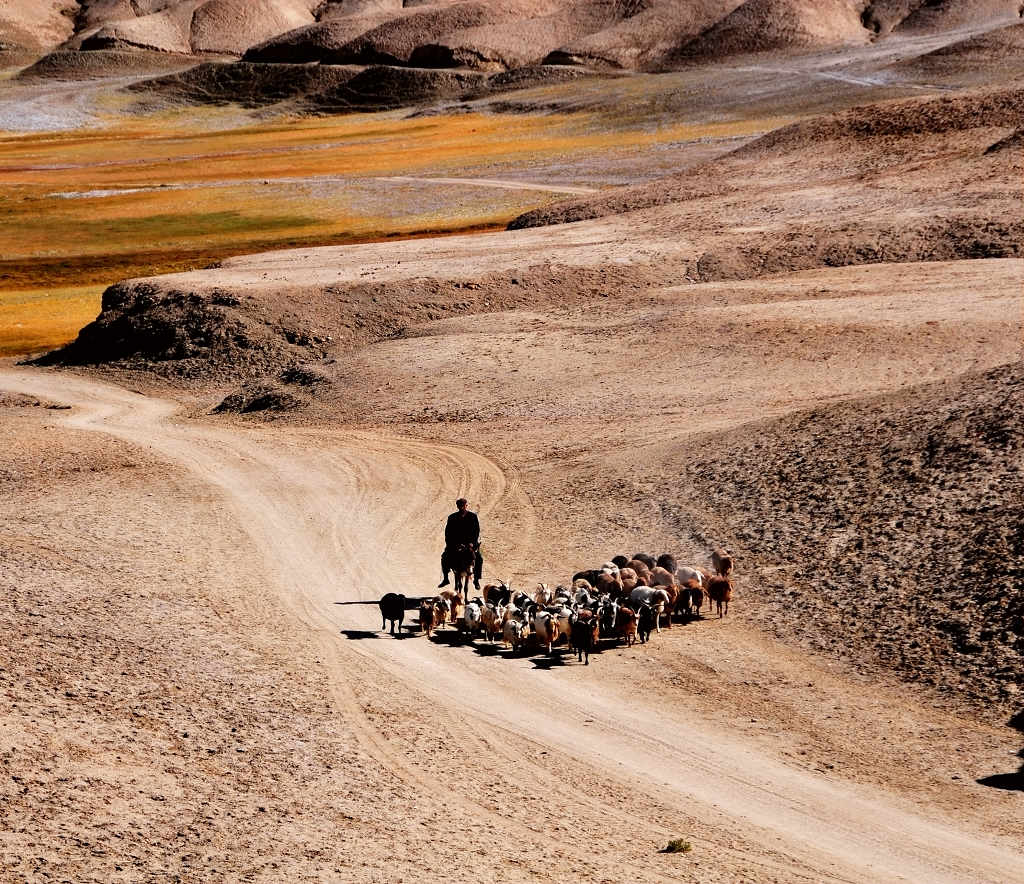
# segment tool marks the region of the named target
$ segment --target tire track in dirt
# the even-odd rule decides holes
[[[707,829],[733,843],[719,852],[723,862],[759,867],[787,880],[850,881],[1024,881],[1019,854],[1012,848],[927,816],[901,798],[795,769],[677,709],[651,708],[639,691],[627,695],[604,683],[596,691],[593,671],[567,667],[557,674],[531,671],[531,660],[497,660],[423,641],[343,641],[341,629],[377,630],[376,605],[335,605],[376,599],[385,590],[431,587],[440,523],[450,498],[460,493],[477,500],[484,515],[503,507],[523,510],[522,526],[530,527],[531,508],[518,485],[490,460],[466,449],[355,431],[255,430],[173,422],[174,405],[66,374],[0,372],[0,387],[79,406],[61,420],[155,449],[191,470],[199,482],[219,490],[266,557],[268,586],[253,588],[252,600],[277,596],[309,630],[330,670],[335,703],[371,757],[432,798],[446,814],[486,820],[493,829],[523,838],[539,836],[515,807],[496,810],[458,786],[423,771],[374,722],[359,694],[395,692],[406,706],[423,704],[423,722],[438,724],[484,760],[476,776],[511,783],[503,770],[525,745],[541,746],[605,791],[589,791],[590,810],[626,824],[634,822],[608,794],[617,788],[669,809],[677,821],[695,814]],[[573,795],[555,802],[544,787],[523,787],[521,796],[553,801],[549,814],[569,814]],[[495,540],[513,550],[518,523]],[[558,761],[534,762],[534,769],[549,774]]]

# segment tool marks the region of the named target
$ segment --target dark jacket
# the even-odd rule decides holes
[[[480,529],[479,521],[476,514],[467,510],[464,516],[457,511],[448,517],[445,529],[445,543],[447,547],[452,547],[467,543],[479,545]]]

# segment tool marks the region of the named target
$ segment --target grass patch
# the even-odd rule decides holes
[[[678,838],[670,841],[660,852],[669,854],[682,853],[688,853],[692,851],[692,844],[684,839]]]
[[[263,251],[499,229],[520,213],[564,197],[556,193],[407,184],[375,180],[397,176],[497,178],[507,169],[526,170],[537,164],[543,181],[551,164],[586,169],[601,158],[655,144],[732,134],[756,124],[738,122],[678,123],[611,127],[600,116],[581,113],[513,116],[468,115],[407,119],[407,112],[266,121],[238,127],[236,118],[193,109],[186,113],[120,120],[103,129],[0,136],[0,351],[4,355],[57,346],[74,338],[79,328],[96,316],[101,289],[121,279],[202,268],[228,257]],[[112,191],[104,196],[64,198],[60,194]]]
[[[73,340],[80,329],[98,315],[104,285],[91,285],[16,291],[0,291],[0,357],[17,355],[56,348]]]

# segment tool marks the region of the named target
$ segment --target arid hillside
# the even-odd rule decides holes
[[[523,0],[498,4],[466,0],[437,0],[418,4],[316,2],[312,0],[177,0],[167,3],[81,2],[72,6],[19,2],[1,12],[8,52],[50,53],[28,73],[29,77],[72,78],[84,70],[118,72],[135,56],[140,72],[151,69],[153,52],[164,55],[169,66],[191,58],[233,67],[238,59],[259,64],[310,64],[401,69],[385,77],[377,91],[387,95],[375,101],[335,101],[333,111],[352,106],[398,106],[441,95],[452,98],[479,90],[484,75],[527,69],[542,82],[555,76],[547,69],[553,65],[595,70],[664,70],[778,53],[795,54],[897,41],[986,29],[1020,19],[1019,2],[984,0],[944,4],[908,2],[867,4],[853,0],[642,0]],[[288,74],[261,72],[248,64],[225,75],[249,83],[240,90],[251,94]],[[191,75],[199,83],[217,79],[208,67]],[[500,90],[522,84],[501,79],[489,83]],[[352,88],[357,95],[369,91],[358,82]],[[79,56],[97,52],[85,64]]]
[[[503,233],[406,243],[298,250],[226,259],[216,269],[122,282],[105,292],[101,316],[44,364],[89,365],[203,391],[207,410],[300,420],[396,425],[433,437],[468,431],[483,450],[525,457],[538,444],[550,453],[525,472],[528,487],[555,489],[575,507],[552,514],[587,545],[605,519],[608,496],[629,487],[623,519],[644,532],[696,550],[727,537],[750,568],[747,592],[762,626],[865,669],[881,664],[890,675],[952,691],[985,717],[1004,715],[1013,702],[1020,648],[1013,571],[1021,555],[1009,530],[1015,519],[1011,497],[986,499],[991,487],[1008,488],[1019,466],[1019,432],[1001,413],[1019,390],[1017,374],[1007,370],[912,392],[924,383],[1007,365],[1020,355],[1019,273],[1024,227],[1020,200],[1022,92],[993,89],[864,107],[784,127],[681,175],[537,210]],[[848,499],[819,490],[848,454]],[[667,476],[685,477],[689,507],[660,487]],[[844,410],[835,401],[885,395],[893,397]],[[784,487],[802,489],[793,510],[779,507]],[[886,611],[890,624],[882,635],[868,613]],[[973,519],[973,533],[951,540],[965,519]],[[956,687],[963,672],[972,673],[969,692]],[[957,413],[971,426],[946,426]]]
[[[4,881],[415,882],[453,884],[634,880],[643,884],[1024,884],[1021,745],[1024,681],[1022,339],[1024,113],[1019,0],[454,0],[104,0],[59,4],[14,1],[0,7],[0,239],[0,409],[0,735],[0,876]],[[662,613],[631,603],[654,632],[633,643],[628,613],[590,632],[581,595],[545,612],[547,590],[618,555],[671,553],[682,566],[709,568],[720,546],[734,559],[728,607]],[[420,629],[420,602],[437,594],[445,518],[461,496],[481,518],[485,575],[534,596],[508,648],[461,622]],[[382,624],[385,592],[405,595],[393,633]],[[547,615],[564,633],[549,649],[537,626]]]

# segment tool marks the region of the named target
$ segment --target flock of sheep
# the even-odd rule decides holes
[[[628,644],[648,641],[652,632],[660,632],[663,617],[669,627],[675,614],[698,618],[704,603],[716,605],[719,617],[727,613],[732,594],[732,558],[725,550],[716,550],[711,556],[713,571],[680,565],[667,553],[657,558],[639,553],[631,557],[617,556],[597,569],[582,571],[573,576],[571,585],[552,588],[540,583],[532,593],[512,590],[504,581],[484,585],[481,596],[467,600],[457,590],[445,590],[419,604],[420,629],[429,636],[435,628],[449,624],[470,637],[484,635],[492,643],[497,635],[516,652],[533,642],[551,652],[552,646],[563,635],[580,662],[589,663],[589,655],[603,638]],[[406,598],[390,593],[380,600],[384,629],[390,619],[392,632],[403,621]]]

